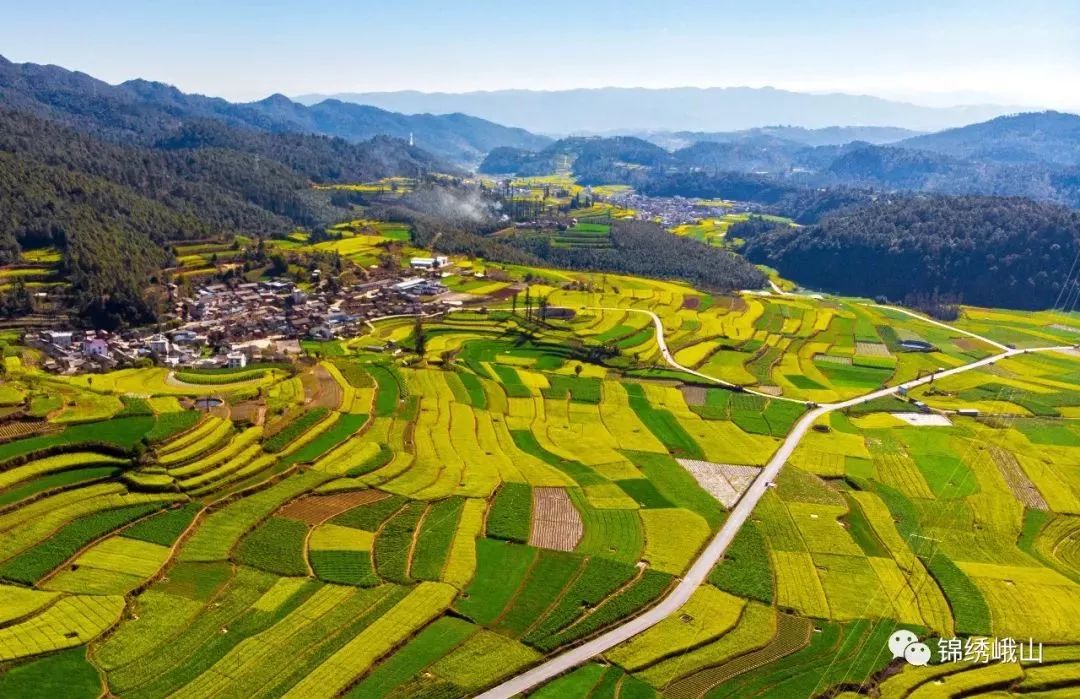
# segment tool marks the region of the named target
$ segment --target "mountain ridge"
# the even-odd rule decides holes
[[[414,140],[436,156],[461,163],[474,163],[493,147],[504,146],[541,148],[550,141],[545,137],[463,114],[399,114],[376,108],[329,100],[311,107],[295,103],[279,92],[256,102],[234,103],[221,98],[183,92],[170,84],[137,78],[114,86],[83,73],[52,65],[12,62],[0,55],[0,105],[78,126],[92,123],[109,126],[115,138],[147,143],[174,129],[180,121],[199,118],[219,120],[229,126],[272,133],[308,133],[342,138],[355,144],[381,135]]]
[[[921,131],[932,131],[978,122],[1001,115],[1021,111],[1024,107],[1001,105],[971,105],[948,108],[928,107],[871,96],[840,93],[816,94],[771,88],[729,87],[624,88],[607,87],[544,91],[514,89],[452,93],[409,90],[392,92],[350,92],[297,95],[294,100],[308,105],[329,98],[407,112],[463,112],[500,123],[546,134],[655,130],[660,131],[735,131],[779,123],[818,129],[836,125],[901,127]],[[635,118],[639,123],[626,123],[627,116]]]

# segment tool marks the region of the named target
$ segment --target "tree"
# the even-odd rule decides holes
[[[417,316],[414,325],[414,334],[416,353],[421,357],[425,356],[426,348],[426,332],[423,324],[423,320],[421,316]]]
[[[17,278],[15,282],[10,289],[6,291],[0,299],[0,314],[9,317],[14,317],[31,313],[33,312],[33,299],[27,287],[21,278]]]
[[[271,276],[280,276],[285,274],[289,268],[289,264],[287,259],[283,254],[277,253],[270,256],[271,265],[268,272]]]

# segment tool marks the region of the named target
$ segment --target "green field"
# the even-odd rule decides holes
[[[425,321],[426,353],[418,357],[410,319],[387,319],[300,362],[212,373],[135,369],[81,376],[48,376],[32,363],[8,362],[1,403],[16,416],[0,420],[0,694],[98,696],[101,682],[119,697],[286,696],[470,697],[655,605],[671,590],[730,515],[720,496],[753,480],[812,402],[837,401],[990,355],[993,345],[916,317],[853,299],[772,294],[714,294],[668,281],[489,264],[462,258],[458,292],[527,282],[531,298],[572,311],[539,322],[508,298]],[[1078,684],[1080,575],[1080,361],[1074,353],[1038,351],[932,382],[909,392],[947,419],[932,427],[907,422],[908,398],[892,395],[818,418],[691,600],[656,626],[536,690],[537,697],[892,696],[1014,688],[1066,696]],[[1052,665],[1010,665],[996,672],[902,668],[878,652],[900,626],[926,637],[1028,637],[1045,643]],[[338,252],[346,264],[373,265],[383,245],[407,243],[407,229],[357,218],[324,243],[297,234],[282,249]],[[1042,346],[1076,318],[964,308],[957,326],[1003,341]],[[584,220],[553,235],[552,244],[581,249],[610,244],[608,223]],[[229,244],[206,242],[177,250],[184,270],[202,269]],[[228,405],[206,413],[182,409],[180,400],[226,394]],[[638,310],[657,313],[672,356],[695,376],[665,363],[651,318]],[[725,245],[724,226],[704,224],[677,232]],[[903,339],[930,341],[932,353],[904,352]],[[332,402],[315,390],[321,378],[338,384]]]

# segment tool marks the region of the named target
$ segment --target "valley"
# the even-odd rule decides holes
[[[530,131],[463,114],[404,114],[334,99],[227,101],[140,79],[111,84],[71,70],[0,60],[0,697],[596,698],[1073,696],[1080,678],[1080,228],[1076,115],[1044,110],[936,129],[961,111],[891,107],[910,121],[786,126],[735,124],[720,132],[701,119],[600,135]],[[886,109],[885,99],[803,94],[799,104]],[[700,98],[757,100],[775,91],[703,92]],[[506,93],[456,96],[500,110]]]

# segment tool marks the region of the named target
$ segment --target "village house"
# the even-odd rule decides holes
[[[42,333],[42,335],[45,341],[50,343],[60,348],[69,348],[72,344],[73,333],[69,331],[46,331]]]
[[[94,338],[83,343],[82,350],[83,355],[89,357],[107,357],[109,354],[109,345],[108,341],[102,338]]]

